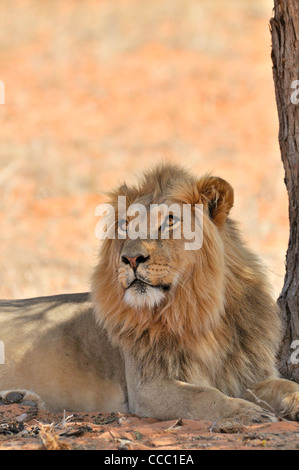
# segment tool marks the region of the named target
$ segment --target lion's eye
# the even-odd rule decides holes
[[[177,217],[173,215],[169,215],[167,220],[167,217],[165,223],[169,225],[167,226],[173,226],[179,223],[180,219]]]
[[[162,230],[168,228],[177,226],[179,224],[180,220],[179,218],[173,215],[169,214],[164,220],[164,221],[161,227]]]
[[[127,231],[128,224],[127,220],[123,219],[122,219],[118,221],[118,231],[124,233],[128,232]]]

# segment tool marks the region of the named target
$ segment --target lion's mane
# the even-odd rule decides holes
[[[182,261],[188,256],[190,269],[181,272],[180,281],[161,306],[137,310],[124,302],[124,291],[117,278],[118,261],[120,254],[120,240],[103,239],[99,260],[92,279],[92,299],[96,306],[96,313],[98,320],[108,333],[112,343],[131,353],[137,359],[141,373],[148,378],[157,374],[191,383],[204,382],[231,396],[238,396],[241,390],[271,373],[276,374],[268,365],[273,363],[279,339],[279,322],[275,304],[269,293],[269,288],[260,262],[247,248],[243,242],[236,224],[227,216],[233,204],[233,191],[230,185],[223,180],[209,175],[197,178],[179,166],[164,164],[146,173],[136,186],[122,185],[110,195],[110,201],[117,211],[117,199],[119,195],[125,196],[130,204],[145,197],[161,201],[165,196],[172,201],[194,205],[200,203],[204,206],[203,246],[196,251],[173,253],[173,257]]]

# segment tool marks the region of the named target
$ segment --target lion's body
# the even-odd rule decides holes
[[[112,411],[116,409],[125,411],[125,389],[123,360],[119,350],[112,346],[105,333],[96,323],[89,295],[84,293],[13,301],[0,301],[0,323],[1,339],[5,346],[5,364],[0,365],[0,381],[1,389],[25,389],[32,390],[41,397],[46,408],[52,411],[65,410],[95,410]]]
[[[247,401],[260,397],[277,411],[295,419],[299,408],[299,385],[280,379],[275,368],[275,357],[280,337],[280,323],[276,304],[271,298],[263,270],[258,260],[245,246],[235,225],[227,216],[233,204],[233,191],[229,184],[219,178],[206,176],[198,180],[182,169],[166,164],[147,174],[139,186],[129,188],[125,184],[111,195],[111,203],[116,209],[118,196],[126,196],[129,205],[133,203],[143,204],[149,210],[152,204],[189,204],[193,211],[198,203],[203,205],[203,241],[201,249],[184,250],[184,241],[173,236],[166,240],[161,235],[166,223],[170,234],[177,220],[168,218],[161,222],[158,239],[146,238],[130,239],[130,219],[125,220],[125,236],[118,239],[105,239],[102,244],[99,262],[93,276],[91,294],[78,294],[0,303],[0,339],[5,345],[5,364],[0,366],[0,390],[7,389],[0,395],[5,403],[8,390],[28,389],[36,393],[49,409],[124,411],[161,418],[192,417],[207,419],[236,419],[243,422],[261,421],[270,417],[260,407]],[[30,394],[23,393],[27,401]]]

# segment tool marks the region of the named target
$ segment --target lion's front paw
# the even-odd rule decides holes
[[[0,405],[5,405],[18,404],[26,406],[35,406],[39,408],[43,408],[44,406],[42,401],[38,395],[31,391],[25,390],[10,390],[6,391],[0,391]]]
[[[299,393],[298,391],[287,395],[282,401],[281,416],[284,418],[292,420],[299,421]]]
[[[231,402],[232,406],[230,410],[228,410],[228,415],[224,417],[219,417],[216,423],[215,429],[220,428],[222,432],[231,432],[235,432],[243,426],[252,425],[250,424],[269,422],[273,422],[277,421],[276,416],[272,413],[262,408],[261,407],[243,399],[239,399],[233,398]],[[226,431],[223,430],[227,429]]]
[[[269,422],[273,422],[278,421],[274,414],[264,409],[257,405],[250,403],[243,404],[242,402],[239,407],[234,416],[234,418],[241,422],[242,424],[247,425],[257,423]]]

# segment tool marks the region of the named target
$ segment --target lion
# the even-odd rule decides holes
[[[233,188],[224,179],[207,174],[199,178],[177,164],[163,163],[148,171],[133,185],[123,184],[109,194],[109,203],[116,217],[106,228],[106,237],[102,240],[98,263],[92,275],[90,293],[69,294],[31,299],[0,301],[0,339],[5,347],[5,363],[0,365],[0,400],[2,404],[19,403],[38,406],[53,412],[64,410],[75,411],[128,412],[144,417],[153,417],[163,420],[182,418],[210,420],[214,422],[246,424],[275,421],[279,415],[294,420],[299,419],[299,384],[280,377],[276,367],[276,357],[281,335],[280,315],[276,302],[272,299],[264,268],[257,257],[246,247],[236,224],[229,216],[234,200]],[[134,214],[118,210],[119,196],[125,197],[127,206],[137,205],[145,208],[145,220],[150,220],[152,208],[174,206],[181,209],[181,217],[173,212],[158,211],[156,236],[152,237],[149,225],[142,236],[130,236]],[[188,250],[187,235],[183,231],[184,207],[188,207],[192,229],[199,218],[202,236],[200,247]],[[195,211],[200,208],[200,218]]]

